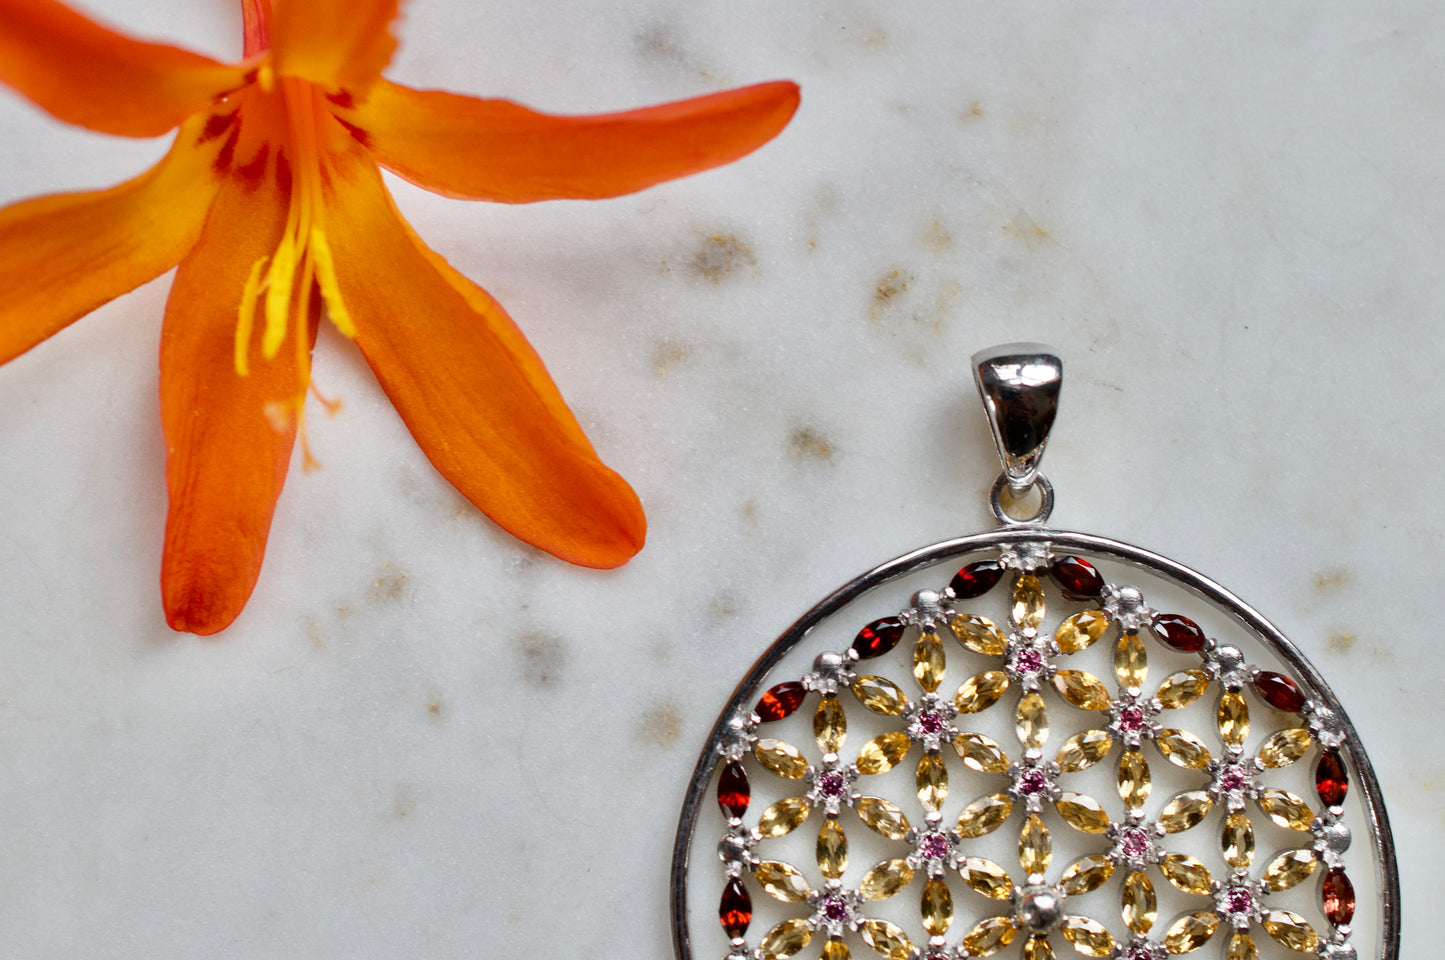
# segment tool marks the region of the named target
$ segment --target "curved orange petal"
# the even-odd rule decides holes
[[[389,28],[397,13],[399,0],[275,0],[269,34],[275,70],[282,75],[303,78],[329,88],[344,88],[361,100],[388,64],[397,44]]]
[[[624,480],[601,463],[538,358],[498,303],[427,250],[403,223],[370,160],[354,154],[334,177],[325,213],[339,287],[357,332],[355,340],[422,450],[443,475],[495,522],[517,537],[567,561],[590,567],[613,567],[625,562],[642,546],[646,527],[639,500]]]
[[[159,136],[225,92],[244,83],[246,67],[221,64],[209,58],[168,45],[139,41],[110,30],[52,0],[0,0],[0,79],[61,120],[106,133],[138,137]]]
[[[148,281],[174,266],[196,241],[218,183],[209,171],[216,149],[196,147],[204,120],[199,118],[183,127],[173,148],[155,167],[138,177],[109,190],[48,196],[18,203],[0,211],[0,363],[9,361],[100,305]]]
[[[458,198],[518,203],[554,199],[597,199],[631,193],[665,181],[732,162],[771,140],[786,126],[798,107],[800,94],[796,83],[777,81],[622,113],[569,117],[542,114],[508,101],[479,99],[435,91],[420,91],[383,81],[376,85],[369,100],[357,108],[354,119],[380,164],[427,190]]]
[[[228,626],[242,610],[257,581],[277,498],[283,486],[296,433],[295,418],[267,416],[268,405],[292,402],[304,389],[294,350],[284,348],[275,360],[265,361],[254,344],[248,377],[237,376],[234,366],[235,329],[243,287],[255,260],[271,253],[280,238],[287,213],[287,195],[268,180],[258,187],[229,180],[221,188],[199,243],[180,265],[168,302],[162,336],[160,390],[162,422],[167,450],[166,476],[169,502],[161,576],[162,597],[167,621],[173,629],[208,636]]]

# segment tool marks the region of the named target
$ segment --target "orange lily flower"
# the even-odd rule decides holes
[[[322,314],[356,343],[417,442],[438,470],[482,511],[515,536],[572,563],[603,568],[624,564],[642,545],[646,524],[635,492],[601,462],[532,348],[500,305],[426,246],[402,219],[384,186],[379,167],[447,197],[511,203],[613,197],[733,161],[769,141],[788,123],[799,101],[797,85],[779,81],[619,114],[553,117],[510,103],[407,88],[380,78],[396,46],[390,30],[400,0],[244,0],[245,60],[229,65],[168,45],[142,42],[108,30],[53,0],[0,0],[0,80],[59,119],[110,134],[149,138],[179,128],[171,150],[154,168],[112,189],[37,198],[0,210],[0,363],[8,362],[95,308],[179,264],[167,304],[161,342],[160,392],[169,502],[161,580],[167,622],[176,630],[210,635],[228,626],[254,589],[309,388],[311,351]]]

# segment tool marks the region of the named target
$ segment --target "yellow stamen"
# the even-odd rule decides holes
[[[319,227],[312,227],[308,247],[312,254],[317,278],[329,317],[341,333],[349,339],[355,339],[356,330],[342,298],[335,271],[334,263],[325,232]]]
[[[285,337],[291,314],[291,303],[298,257],[294,238],[288,228],[272,258],[266,277],[265,322],[262,344],[262,354],[268,361],[275,358]]]
[[[254,263],[243,289],[235,336],[234,361],[236,371],[239,376],[247,376],[249,372],[249,347],[254,325],[258,297],[261,288],[262,272],[267,265],[269,258],[263,257]]]

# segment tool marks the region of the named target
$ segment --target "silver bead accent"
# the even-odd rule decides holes
[[[1016,901],[1016,917],[1021,926],[1035,933],[1046,933],[1056,928],[1063,920],[1063,896],[1055,887],[1047,885],[1027,886],[1019,891]]]

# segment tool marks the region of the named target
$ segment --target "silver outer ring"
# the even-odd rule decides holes
[[[1382,900],[1378,960],[1399,960],[1400,894],[1394,842],[1378,780],[1350,719],[1325,681],[1292,642],[1258,612],[1216,582],[1164,556],[1122,542],[1083,533],[1018,526],[949,540],[907,553],[870,570],[829,595],[784,632],[747,673],[720,714],[697,763],[684,801],[674,845],[671,875],[670,910],[676,960],[693,960],[687,917],[687,882],[691,845],[718,760],[717,748],[726,720],[756,697],[763,680],[782,659],[818,625],[866,592],[944,560],[1013,544],[1048,542],[1052,547],[1113,559],[1161,574],[1203,599],[1228,611],[1236,621],[1268,643],[1308,684],[1339,720],[1347,749],[1364,794],[1364,806],[1378,854],[1376,869]]]

